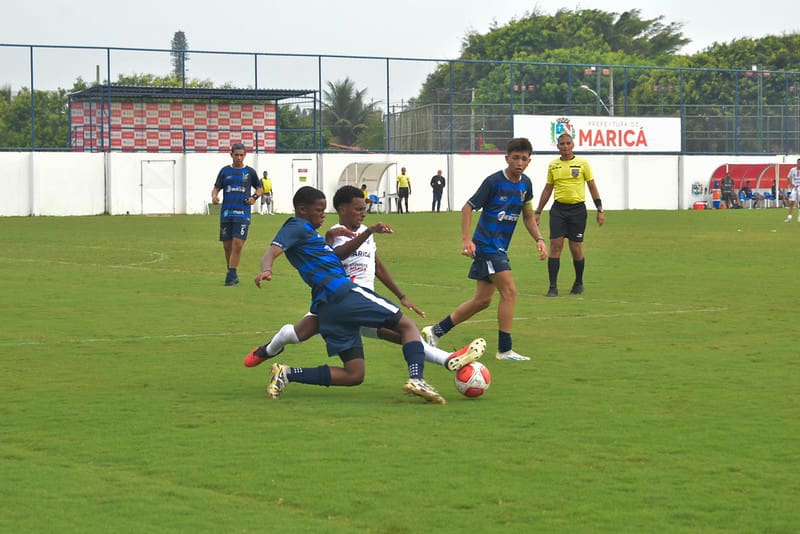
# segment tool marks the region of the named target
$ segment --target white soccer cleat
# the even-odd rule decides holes
[[[527,361],[532,358],[525,356],[519,354],[512,350],[502,352],[496,352],[496,359],[500,360],[523,361]]]
[[[457,351],[450,354],[445,363],[445,367],[449,370],[454,372],[471,363],[481,358],[485,352],[486,342],[483,338],[477,338],[469,344]]]
[[[421,336],[423,340],[429,345],[433,347],[437,347],[438,345],[439,337],[434,334],[433,330],[433,326],[425,326],[421,331]]]

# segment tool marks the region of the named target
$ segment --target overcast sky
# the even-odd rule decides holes
[[[797,0],[776,0],[763,6],[755,2],[735,0],[720,8],[716,2],[685,0],[654,2],[604,0],[560,4],[500,2],[481,0],[405,0],[393,1],[325,0],[279,1],[141,0],[137,2],[23,0],[5,3],[0,21],[0,43],[145,48],[169,49],[174,31],[184,30],[191,50],[344,55],[407,58],[453,59],[459,55],[462,39],[470,30],[485,34],[494,22],[500,26],[534,8],[552,15],[559,7],[593,9],[619,13],[638,7],[646,19],[664,15],[664,23],[683,23],[683,33],[692,41],[682,52],[693,53],[717,42],[728,42],[737,38],[800,32]],[[77,76],[94,80],[96,63],[105,68],[105,55],[80,53],[71,55],[42,53],[35,58],[36,86],[70,87]],[[0,84],[30,86],[27,49],[0,49],[0,62],[6,71],[0,75]],[[393,65],[393,85],[400,85],[398,78],[408,78],[408,88],[397,92],[413,95],[435,63],[409,65]],[[163,56],[156,55],[158,68],[148,69],[140,54],[116,54],[112,59],[112,80],[132,60],[134,72],[163,73],[169,66],[163,67]],[[191,57],[189,62],[190,76],[205,78],[216,58]],[[375,99],[385,95],[373,79],[386,69],[376,61],[364,79]],[[285,87],[299,83],[315,88],[316,76],[307,79],[276,80],[269,87]],[[253,59],[244,57],[239,61],[229,61],[231,69],[253,73]],[[297,66],[288,62],[258,68],[277,72]],[[226,71],[224,81],[248,85]],[[346,71],[354,66],[336,66]],[[316,74],[313,63],[307,69]]]

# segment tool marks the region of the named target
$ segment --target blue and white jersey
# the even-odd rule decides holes
[[[305,283],[311,287],[312,293],[311,311],[315,313],[317,304],[331,299],[337,291],[345,287],[351,288],[356,286],[349,279],[339,258],[326,241],[307,220],[296,217],[292,217],[287,220],[273,239],[272,244],[282,248],[289,262],[298,272]]]
[[[251,221],[251,206],[244,201],[252,194],[251,190],[256,190],[262,186],[257,173],[253,168],[246,166],[238,169],[228,165],[220,170],[215,183],[215,187],[223,192],[223,199],[220,214],[220,222],[235,222],[246,223]]]
[[[474,210],[482,210],[472,238],[478,255],[506,254],[517,222],[521,215],[524,204],[532,201],[533,196],[531,179],[524,174],[518,183],[510,182],[503,169],[487,177],[476,192],[468,201]]]

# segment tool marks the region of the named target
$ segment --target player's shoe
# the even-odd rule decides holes
[[[262,345],[251,350],[243,360],[243,364],[247,367],[256,367],[268,359],[277,356],[283,352],[284,348],[274,355],[270,356],[266,349],[267,345]]]
[[[486,341],[482,338],[477,338],[469,344],[457,351],[450,354],[450,355],[445,362],[445,367],[449,370],[454,372],[457,371],[466,365],[481,358],[485,351],[486,345]]]
[[[421,336],[424,341],[429,345],[433,347],[437,347],[438,345],[439,337],[434,334],[433,330],[433,326],[425,326],[421,331]]]
[[[548,297],[558,297],[558,291],[557,287],[550,287],[547,294],[545,295]]]
[[[225,281],[225,286],[238,286],[239,284],[239,279],[237,278],[233,278],[235,279],[229,279]]]
[[[409,395],[416,395],[422,397],[427,401],[436,404],[446,404],[446,400],[429,384],[423,378],[409,378],[403,386],[404,392]]]
[[[583,294],[584,290],[583,284],[581,284],[575,283],[572,288],[570,292],[570,294],[575,295]]]
[[[278,399],[288,383],[287,374],[290,366],[277,363],[274,363],[271,368],[270,376],[266,391],[267,397],[271,399]]]
[[[496,359],[500,360],[523,361],[527,361],[531,359],[526,356],[521,355],[512,350],[502,352],[496,352]]]

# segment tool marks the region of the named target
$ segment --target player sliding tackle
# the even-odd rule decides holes
[[[421,396],[434,403],[444,403],[445,399],[421,377],[425,359],[455,370],[481,357],[486,345],[484,339],[478,339],[453,354],[422,344],[416,325],[401,313],[398,308],[373,292],[375,275],[399,298],[403,306],[425,316],[400,290],[377,255],[373,233],[392,233],[392,229],[381,222],[368,227],[362,224],[367,209],[361,190],[347,185],[335,193],[334,206],[339,216],[339,223],[330,230],[326,238],[335,248],[335,255],[317,232],[313,247],[295,244],[297,230],[291,231],[286,227],[304,220],[305,233],[310,225],[318,229],[324,219],[325,199],[322,193],[312,188],[301,188],[295,197],[296,217],[286,222],[262,260],[262,271],[255,280],[260,288],[262,280],[271,280],[271,262],[285,249],[292,265],[302,265],[301,276],[313,287],[311,312],[295,325],[284,325],[268,344],[256,348],[245,357],[244,365],[253,367],[282,352],[286,344],[299,343],[319,332],[326,341],[330,355],[338,353],[344,364],[344,368],[324,366],[312,369],[294,368],[281,364],[273,364],[267,394],[271,398],[278,398],[288,382],[301,382],[322,385],[359,385],[364,377],[363,349],[358,327],[362,327],[361,333],[402,344],[404,354],[409,365],[409,379],[403,387],[407,393]],[[314,274],[304,268],[309,265],[316,267],[301,254],[292,251],[296,248],[334,257],[351,287],[341,281],[334,265],[326,265],[334,286],[331,298],[315,287]],[[312,198],[317,199],[309,205],[305,204]],[[363,313],[358,306],[367,307]],[[349,293],[364,297],[359,299]]]

